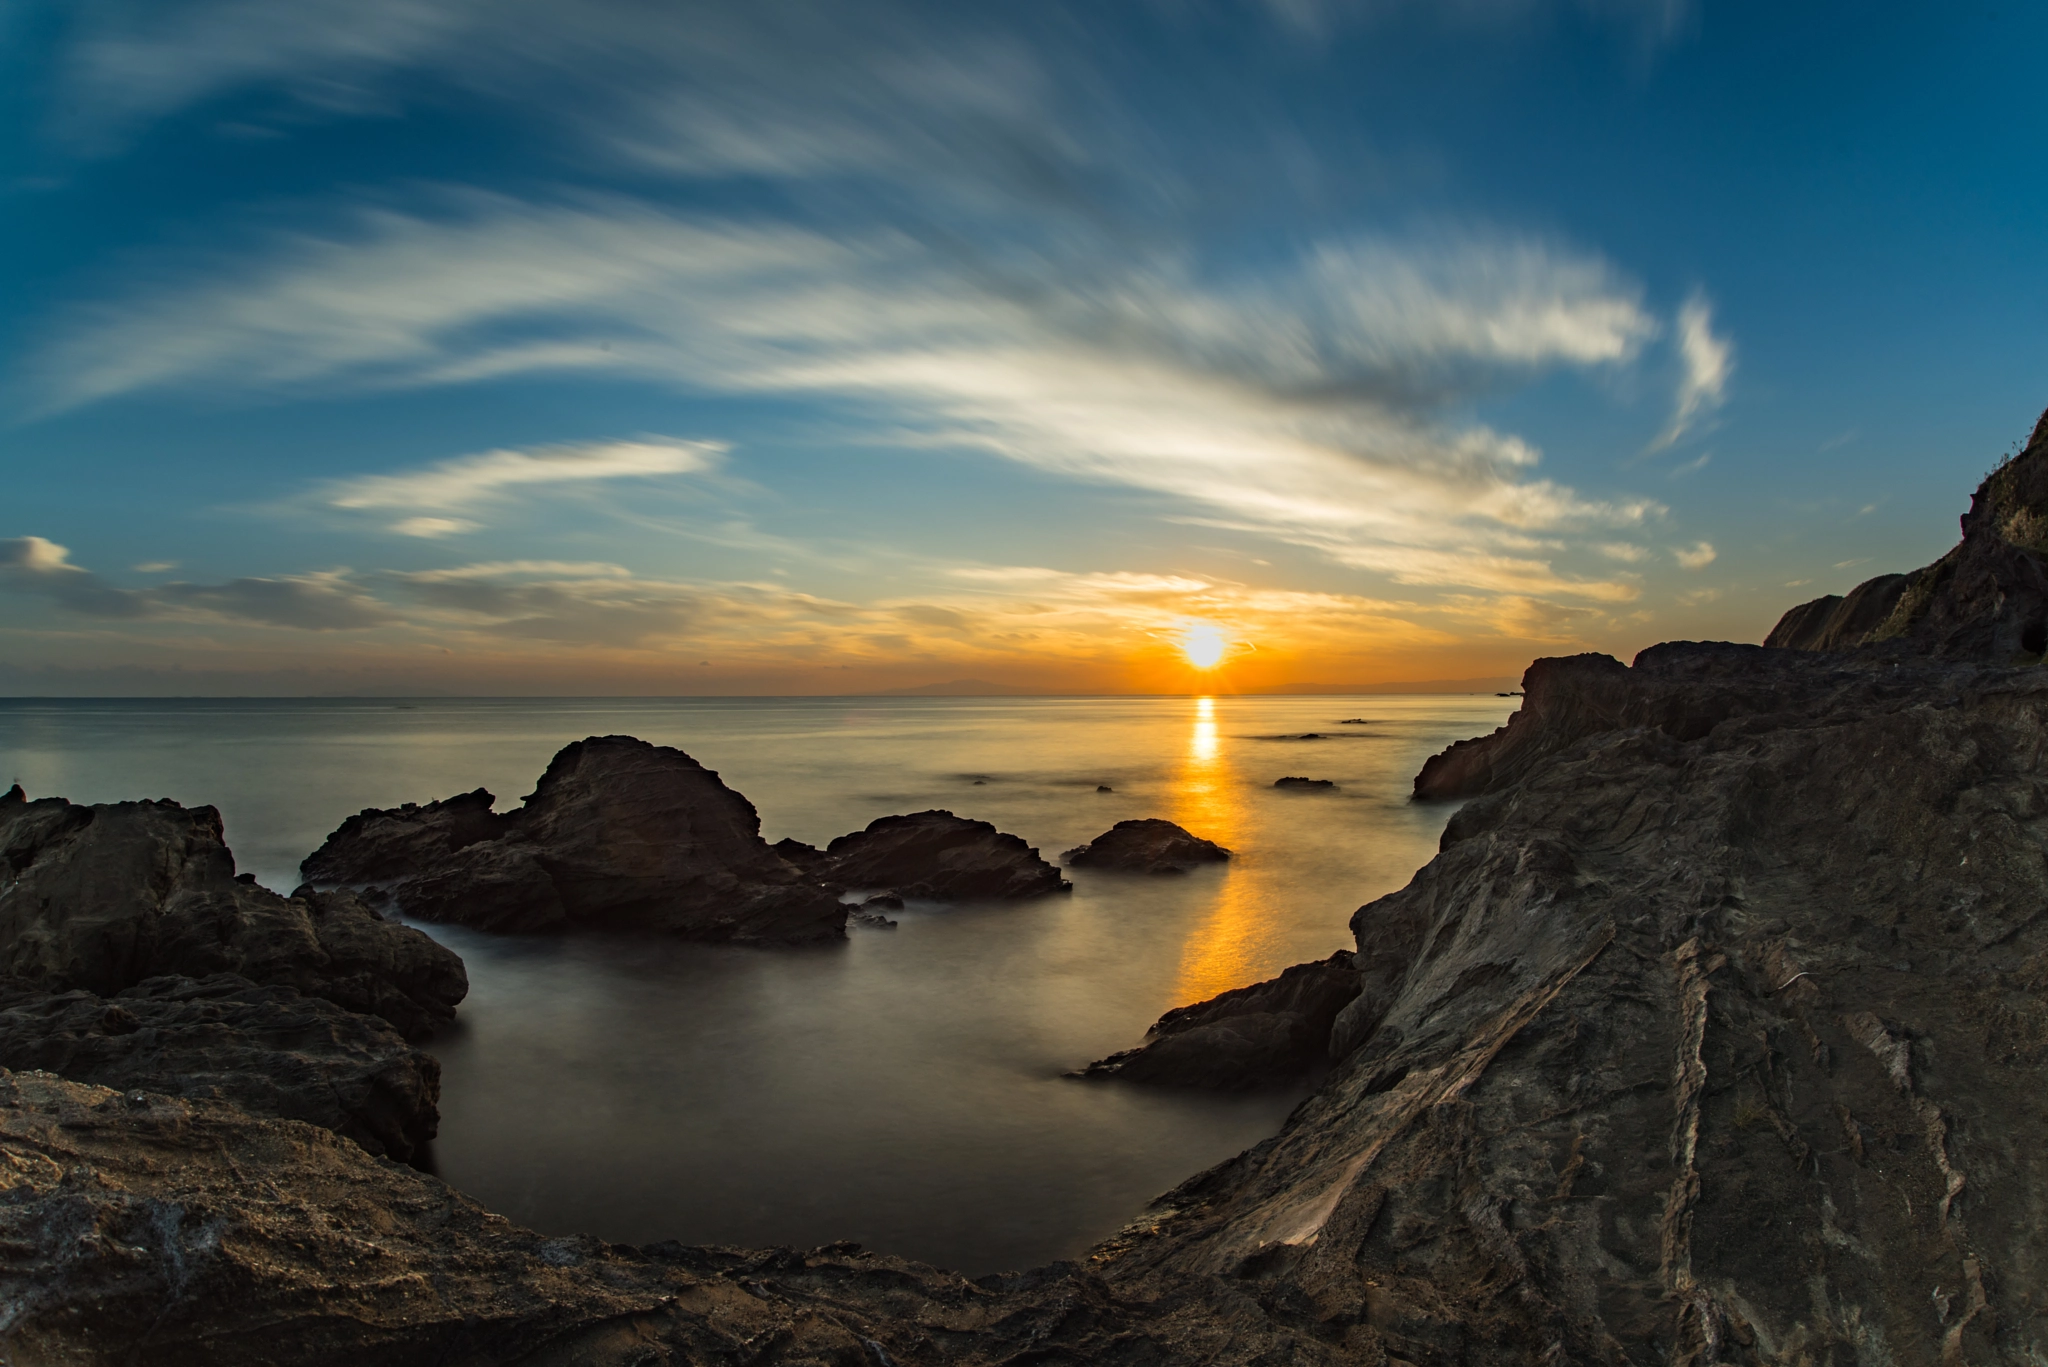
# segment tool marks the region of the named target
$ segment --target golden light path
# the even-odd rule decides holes
[[[1177,1004],[1196,1002],[1252,981],[1262,920],[1254,893],[1255,881],[1225,866],[1215,904],[1207,919],[1187,937],[1174,997]],[[1172,819],[1193,833],[1237,850],[1246,825],[1235,771],[1220,742],[1214,698],[1204,697],[1194,700],[1193,724],[1187,754],[1175,787],[1177,801]]]

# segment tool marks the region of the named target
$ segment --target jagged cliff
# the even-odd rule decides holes
[[[1473,797],[1448,820],[1441,852],[1403,889],[1359,909],[1353,954],[1318,967],[1359,976],[1328,1024],[1329,1077],[1270,1141],[1182,1185],[1078,1264],[976,1282],[847,1248],[757,1253],[545,1239],[508,1227],[435,1182],[306,1127],[211,1103],[133,1097],[20,1074],[0,1122],[0,1337],[18,1362],[764,1363],[1961,1364],[2048,1361],[2048,712],[2048,672],[2012,663],[2030,621],[2028,519],[2048,509],[2048,446],[2036,439],[1980,491],[1956,553],[1912,577],[1886,618],[1901,629],[1846,651],[1668,644],[1625,666],[1601,656],[1537,662],[1515,723],[1432,761],[1418,788]],[[1281,984],[1231,999],[1272,1016]],[[1217,999],[1199,1018],[1225,1034],[1232,1003]]]
[[[1945,557],[1911,574],[1883,574],[1856,587],[1845,597],[1825,596],[1789,610],[1765,640],[1767,646],[1807,650],[1842,650],[1894,641],[1916,654],[1997,662],[2038,661],[2048,649],[2048,412],[2044,412],[2023,449],[1984,479],[1961,521],[1962,539]]]

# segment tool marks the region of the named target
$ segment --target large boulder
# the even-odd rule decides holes
[[[1200,864],[1228,861],[1232,853],[1217,843],[1195,836],[1173,822],[1155,818],[1122,821],[1087,844],[1069,850],[1061,857],[1070,866],[1153,874],[1181,874]]]
[[[235,973],[255,983],[286,986],[354,1010],[380,1016],[410,1038],[420,1038],[451,1019],[468,986],[460,958],[415,929],[392,923],[350,894],[321,894],[286,898],[237,874],[217,810],[158,800],[82,806],[55,797],[29,801],[17,785],[0,797],[0,864],[9,874],[0,885],[0,971],[54,991],[81,989],[109,997],[152,977]]]
[[[385,1022],[281,986],[259,986],[231,973],[202,978],[153,977],[110,998],[79,990],[54,995],[21,979],[0,981],[0,1069],[50,1071],[72,1080],[114,1088],[231,1101],[257,1114],[307,1121],[352,1139],[370,1153],[410,1159],[436,1133],[439,1061],[410,1045]]]
[[[900,896],[939,900],[1024,898],[1071,890],[1071,884],[1020,837],[999,831],[991,823],[959,817],[943,809],[879,818],[863,830],[838,837],[822,851],[788,840],[776,847],[835,890],[886,889]]]
[[[1168,1011],[1152,1027],[1142,1045],[1092,1063],[1078,1075],[1175,1086],[1238,1090],[1291,1083],[1328,1061],[1332,1025],[1361,992],[1361,977],[1351,951],[1340,951],[1325,960],[1291,967],[1274,979],[1228,991],[1206,1001]]]
[[[557,753],[519,810],[496,815],[492,795],[482,790],[427,805],[368,810],[346,820],[301,867],[310,888],[351,887],[391,901],[408,916],[499,931],[550,931],[579,926],[642,929],[713,941],[800,942],[843,935],[846,913],[836,897],[764,843],[754,806],[686,753],[622,735],[576,741]]]

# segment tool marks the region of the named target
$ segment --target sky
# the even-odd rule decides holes
[[[2048,129],[2034,85],[2048,9],[2005,1],[1944,5],[1618,0],[1044,0],[1028,5],[901,0],[0,0],[0,694],[842,694],[975,680],[1043,692],[1219,692],[1515,677],[1531,658],[1684,639],[1759,640],[1787,606],[1942,554],[1974,487],[2048,405]]]

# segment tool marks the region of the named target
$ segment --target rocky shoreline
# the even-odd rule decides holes
[[[1768,647],[1670,643],[1623,664],[1597,655],[1535,663],[1509,726],[1436,756],[1417,778],[1418,797],[1463,797],[1430,864],[1352,917],[1353,950],[1171,1014],[1111,1072],[1234,1087],[1281,1069],[1327,1068],[1322,1084],[1265,1143],[1182,1184],[1078,1263],[974,1281],[840,1244],[806,1252],[611,1245],[523,1232],[429,1177],[311,1123],[255,1115],[243,1104],[15,1072],[0,1081],[0,1348],[20,1363],[772,1363],[1951,1364],[2047,1361],[2048,1133],[2048,592],[2035,528],[2048,525],[2048,419],[2019,457],[1985,481],[1949,557],[1855,601],[1793,609]],[[449,981],[350,893],[281,898],[235,881],[215,821],[162,804],[29,804],[0,798],[0,967],[64,1002],[46,1012],[141,1033],[144,1003],[242,1000],[216,973],[407,1019],[442,1009]],[[760,885],[825,887],[833,847],[780,856]],[[914,824],[881,848],[986,849],[944,822]],[[103,845],[147,897],[127,894],[84,851]],[[133,833],[150,823],[180,854],[150,862]],[[105,896],[113,910],[76,925],[52,909]],[[482,823],[473,805],[411,820]],[[346,1002],[305,975],[315,956]],[[546,804],[520,830],[552,830]]]

